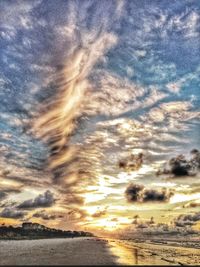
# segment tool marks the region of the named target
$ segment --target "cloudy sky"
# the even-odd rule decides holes
[[[0,223],[18,225],[25,221],[37,222],[54,227],[65,229],[102,229],[113,230],[151,221],[151,224],[165,223],[183,227],[189,226],[200,230],[200,215],[197,210],[200,205],[200,152],[199,125],[200,111],[200,1],[196,0],[163,0],[103,1],[87,0],[77,1],[53,0],[45,1],[37,0],[27,1],[1,0],[0,5]]]

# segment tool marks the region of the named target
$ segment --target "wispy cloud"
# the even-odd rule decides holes
[[[26,212],[17,210],[13,207],[7,207],[3,209],[0,213],[0,217],[5,218],[18,219],[22,218],[27,214]]]
[[[80,220],[91,220],[92,216],[106,225],[106,216],[116,217],[124,212],[127,217],[132,208],[139,209],[143,206],[148,211],[161,200],[160,207],[167,207],[171,188],[177,191],[173,197],[177,198],[177,192],[191,195],[200,189],[191,176],[185,175],[185,179],[181,179],[167,189],[162,190],[162,185],[167,183],[162,176],[155,175],[158,168],[176,154],[184,153],[193,147],[198,147],[199,114],[199,3],[185,1],[175,2],[170,6],[162,1],[50,1],[36,0],[32,2],[24,1],[0,1],[0,36],[1,40],[0,63],[0,153],[1,178],[4,183],[0,183],[0,193],[2,213],[19,219],[23,217],[23,208],[28,210],[30,218],[33,209],[43,207],[70,212],[67,217],[76,224]],[[128,212],[122,209],[127,205],[123,192],[131,181],[142,187],[134,203],[129,203]],[[43,215],[39,211],[34,213],[34,220],[54,218],[54,212]],[[128,159],[130,168],[119,168],[119,160]],[[135,156],[143,154],[143,159],[135,164]],[[22,200],[16,205],[10,205],[16,197]],[[34,194],[28,198],[26,194],[34,188]],[[176,176],[174,169],[170,168],[169,173]],[[118,217],[114,225],[124,221]],[[105,208],[111,202],[113,207]]]

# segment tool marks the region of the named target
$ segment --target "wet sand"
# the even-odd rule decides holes
[[[183,247],[178,247],[157,244],[135,243],[132,241],[118,240],[99,238],[68,238],[66,239],[52,239],[30,240],[0,241],[0,265],[79,265],[157,265],[200,265],[200,249],[187,248]]]

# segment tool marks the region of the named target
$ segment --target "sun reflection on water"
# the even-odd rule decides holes
[[[117,263],[121,265],[137,265],[138,263],[138,249],[136,248],[131,248],[131,249],[123,245],[121,245],[113,240],[108,240],[111,252],[113,254],[118,256]]]

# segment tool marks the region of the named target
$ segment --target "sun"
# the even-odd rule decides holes
[[[117,221],[113,221],[107,218],[101,218],[103,219],[99,219],[95,224],[96,227],[101,227],[106,228],[106,230],[110,231],[117,230],[115,229],[119,227],[119,222]]]

